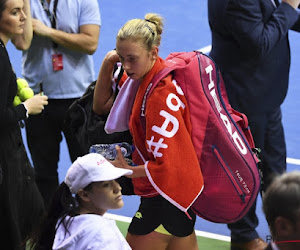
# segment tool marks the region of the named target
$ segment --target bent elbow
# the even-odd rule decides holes
[[[98,45],[97,43],[92,43],[94,44],[89,45],[86,52],[90,55],[92,55],[96,52]]]
[[[24,44],[20,45],[16,45],[16,47],[18,50],[25,51],[29,49],[30,45],[31,44],[26,45]]]
[[[21,42],[12,40],[12,42],[17,50],[19,50],[23,51],[28,50],[31,44],[31,42]]]
[[[95,36],[97,35],[90,35],[88,39],[87,40],[88,48],[88,52],[86,52],[90,55],[93,55],[96,51],[98,47],[99,39],[99,35]]]

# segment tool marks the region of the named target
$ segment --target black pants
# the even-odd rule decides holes
[[[12,128],[6,131],[4,137],[1,136],[2,139],[0,145],[0,167],[2,175],[2,178],[0,182],[0,231],[1,249],[20,250],[25,248],[26,239],[30,236],[33,229],[39,224],[41,219],[44,214],[44,207],[41,195],[36,185],[34,175],[34,171],[28,158],[27,153],[23,144],[22,138],[18,124]]]
[[[68,147],[70,156],[72,163],[80,154],[80,150],[77,141],[72,135],[69,128],[64,125],[65,116],[69,106],[76,100],[74,99],[49,99],[47,105],[41,114],[37,115],[31,116],[26,120],[26,130],[28,147],[31,155],[36,175],[36,182],[44,200],[45,206],[47,208],[56,189],[59,183],[58,176],[58,165],[60,150],[60,143],[62,140],[62,133],[64,133]]]
[[[282,120],[281,110],[280,107],[267,113],[259,114],[246,114],[248,118],[251,131],[255,142],[255,146],[261,148],[262,167],[264,184],[261,191],[264,192],[270,184],[276,175],[281,174],[286,171],[286,148]],[[244,218],[237,222],[232,224],[229,224],[228,227],[231,231],[231,241],[250,241],[258,237],[258,234],[255,229],[258,225],[258,219],[256,215],[256,201]]]

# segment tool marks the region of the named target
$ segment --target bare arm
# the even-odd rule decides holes
[[[22,50],[27,50],[29,47],[31,43],[33,35],[32,21],[31,14],[30,5],[29,0],[24,0],[24,6],[23,11],[25,14],[27,18],[26,18],[24,27],[24,31],[22,35],[15,35],[11,40],[17,49]]]
[[[80,26],[80,30],[79,33],[69,33],[49,27],[37,19],[32,19],[33,30],[36,35],[47,37],[51,39],[56,43],[66,48],[77,51],[85,53],[92,55],[97,49],[100,31],[100,26],[92,24],[84,25]]]
[[[119,56],[117,54],[115,50],[113,50],[108,52],[103,60],[99,73],[94,92],[93,110],[96,114],[100,115],[104,115],[108,114],[113,104],[114,100],[114,92],[111,85],[112,81],[112,77],[114,66],[119,60]]]

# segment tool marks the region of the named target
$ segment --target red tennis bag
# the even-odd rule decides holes
[[[210,221],[220,223],[232,223],[242,218],[247,212],[255,200],[259,191],[260,183],[259,173],[257,164],[258,160],[254,151],[255,146],[246,116],[233,109],[229,103],[221,73],[212,59],[208,56],[198,51],[191,52],[179,52],[171,53],[165,60],[167,67],[157,74],[150,84],[148,90],[145,94],[141,112],[144,113],[145,104],[149,95],[158,83],[171,72],[173,77],[180,86],[183,91],[188,103],[191,117],[192,129],[192,139],[199,161],[204,181],[204,188],[202,192],[192,205],[193,211],[199,216]],[[209,105],[209,116],[206,124],[203,124],[203,120],[199,111],[203,105]],[[199,131],[205,129],[205,137],[201,136]],[[141,114],[142,124],[143,124],[145,119]]]

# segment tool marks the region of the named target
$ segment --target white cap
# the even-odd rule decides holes
[[[132,174],[132,170],[120,168],[115,167],[100,154],[96,153],[90,153],[76,159],[68,170],[65,178],[65,182],[69,188],[72,193],[76,194],[79,190],[84,188],[93,182],[114,180],[124,175],[128,175]]]

